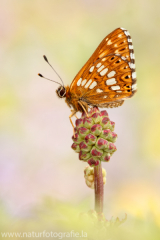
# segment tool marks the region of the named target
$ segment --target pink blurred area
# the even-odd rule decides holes
[[[63,99],[59,99],[55,92],[58,85],[38,77],[39,72],[52,79],[59,82],[58,78],[42,57],[44,53],[65,82],[69,85],[79,70],[88,59],[103,38],[117,27],[124,27],[129,30],[132,37],[135,50],[138,85],[138,91],[134,98],[126,101],[122,107],[115,109],[108,109],[110,119],[116,123],[115,132],[119,135],[116,145],[118,150],[112,157],[110,162],[102,165],[107,171],[107,182],[105,189],[106,210],[109,215],[114,208],[112,204],[114,195],[123,202],[127,201],[123,197],[128,191],[131,211],[136,188],[130,188],[136,181],[136,186],[140,186],[139,197],[144,190],[144,194],[148,200],[150,196],[147,192],[147,187],[159,190],[160,172],[160,165],[159,161],[160,153],[159,149],[160,133],[159,122],[160,118],[159,105],[160,101],[159,88],[159,61],[160,51],[159,47],[160,35],[158,31],[160,18],[158,10],[153,9],[152,3],[135,0],[131,5],[126,1],[88,1],[75,1],[71,0],[65,1],[24,1],[16,0],[14,1],[1,1],[0,14],[0,36],[1,40],[0,47],[0,131],[0,198],[10,213],[17,215],[29,214],[31,208],[40,202],[46,194],[57,199],[75,204],[79,203],[84,199],[89,199],[90,207],[94,207],[93,191],[85,185],[83,174],[86,163],[79,161],[78,156],[71,148],[73,131],[69,119],[70,111]],[[121,204],[122,208],[125,212],[125,204]],[[154,0],[154,3],[159,5],[159,2]],[[117,206],[115,199],[113,203]],[[116,211],[121,211],[119,207]]]

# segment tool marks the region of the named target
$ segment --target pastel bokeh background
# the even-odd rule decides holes
[[[117,146],[117,151],[112,157],[110,162],[103,165],[107,172],[107,183],[105,187],[105,215],[109,219],[113,216],[123,217],[126,211],[129,221],[134,218],[148,224],[150,220],[155,228],[160,226],[160,127],[160,96],[159,91],[160,87],[159,74],[160,50],[160,2],[156,0],[150,1],[137,0],[133,1],[121,0],[108,1],[102,0],[97,1],[91,0],[58,0],[40,0],[25,1],[15,0],[0,0],[0,129],[0,191],[1,215],[0,226],[5,228],[8,217],[14,222],[21,218],[32,219],[33,211],[36,207],[43,209],[46,197],[53,200],[48,200],[53,208],[60,203],[71,205],[84,211],[94,208],[94,191],[86,187],[83,176],[83,171],[86,164],[78,160],[78,156],[70,147],[72,143],[72,128],[69,120],[70,110],[64,101],[58,98],[55,92],[57,85],[38,77],[37,73],[39,72],[52,79],[59,80],[55,74],[41,57],[45,54],[66,84],[70,84],[74,77],[90,56],[104,37],[119,26],[128,29],[132,37],[135,51],[138,86],[138,91],[134,98],[127,100],[122,107],[115,109],[108,109],[110,119],[116,123],[115,131],[118,135]]]

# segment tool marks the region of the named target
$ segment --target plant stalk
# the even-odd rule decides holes
[[[95,197],[95,211],[98,213],[102,213],[103,211],[103,196],[104,192],[103,187],[103,180],[102,169],[101,162],[98,166],[94,167],[94,181]]]

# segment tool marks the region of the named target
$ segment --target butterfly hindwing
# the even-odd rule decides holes
[[[91,57],[83,67],[77,75],[73,81],[70,87],[70,91],[75,94],[79,95],[80,98],[87,103],[93,105],[101,106],[109,102],[117,102],[132,96],[136,90],[136,80],[135,65],[134,52],[132,42],[132,40],[128,31],[124,29],[118,28],[108,35],[101,43]]]

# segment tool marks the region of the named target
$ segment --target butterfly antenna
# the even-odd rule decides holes
[[[43,78],[56,83],[62,86],[60,83],[53,80],[47,78],[42,75],[43,74],[38,73],[38,77],[39,76]]]
[[[57,75],[61,81],[63,86],[64,86],[63,80],[62,79],[56,71],[49,62],[46,56],[44,55],[43,54],[44,59],[50,66]]]

